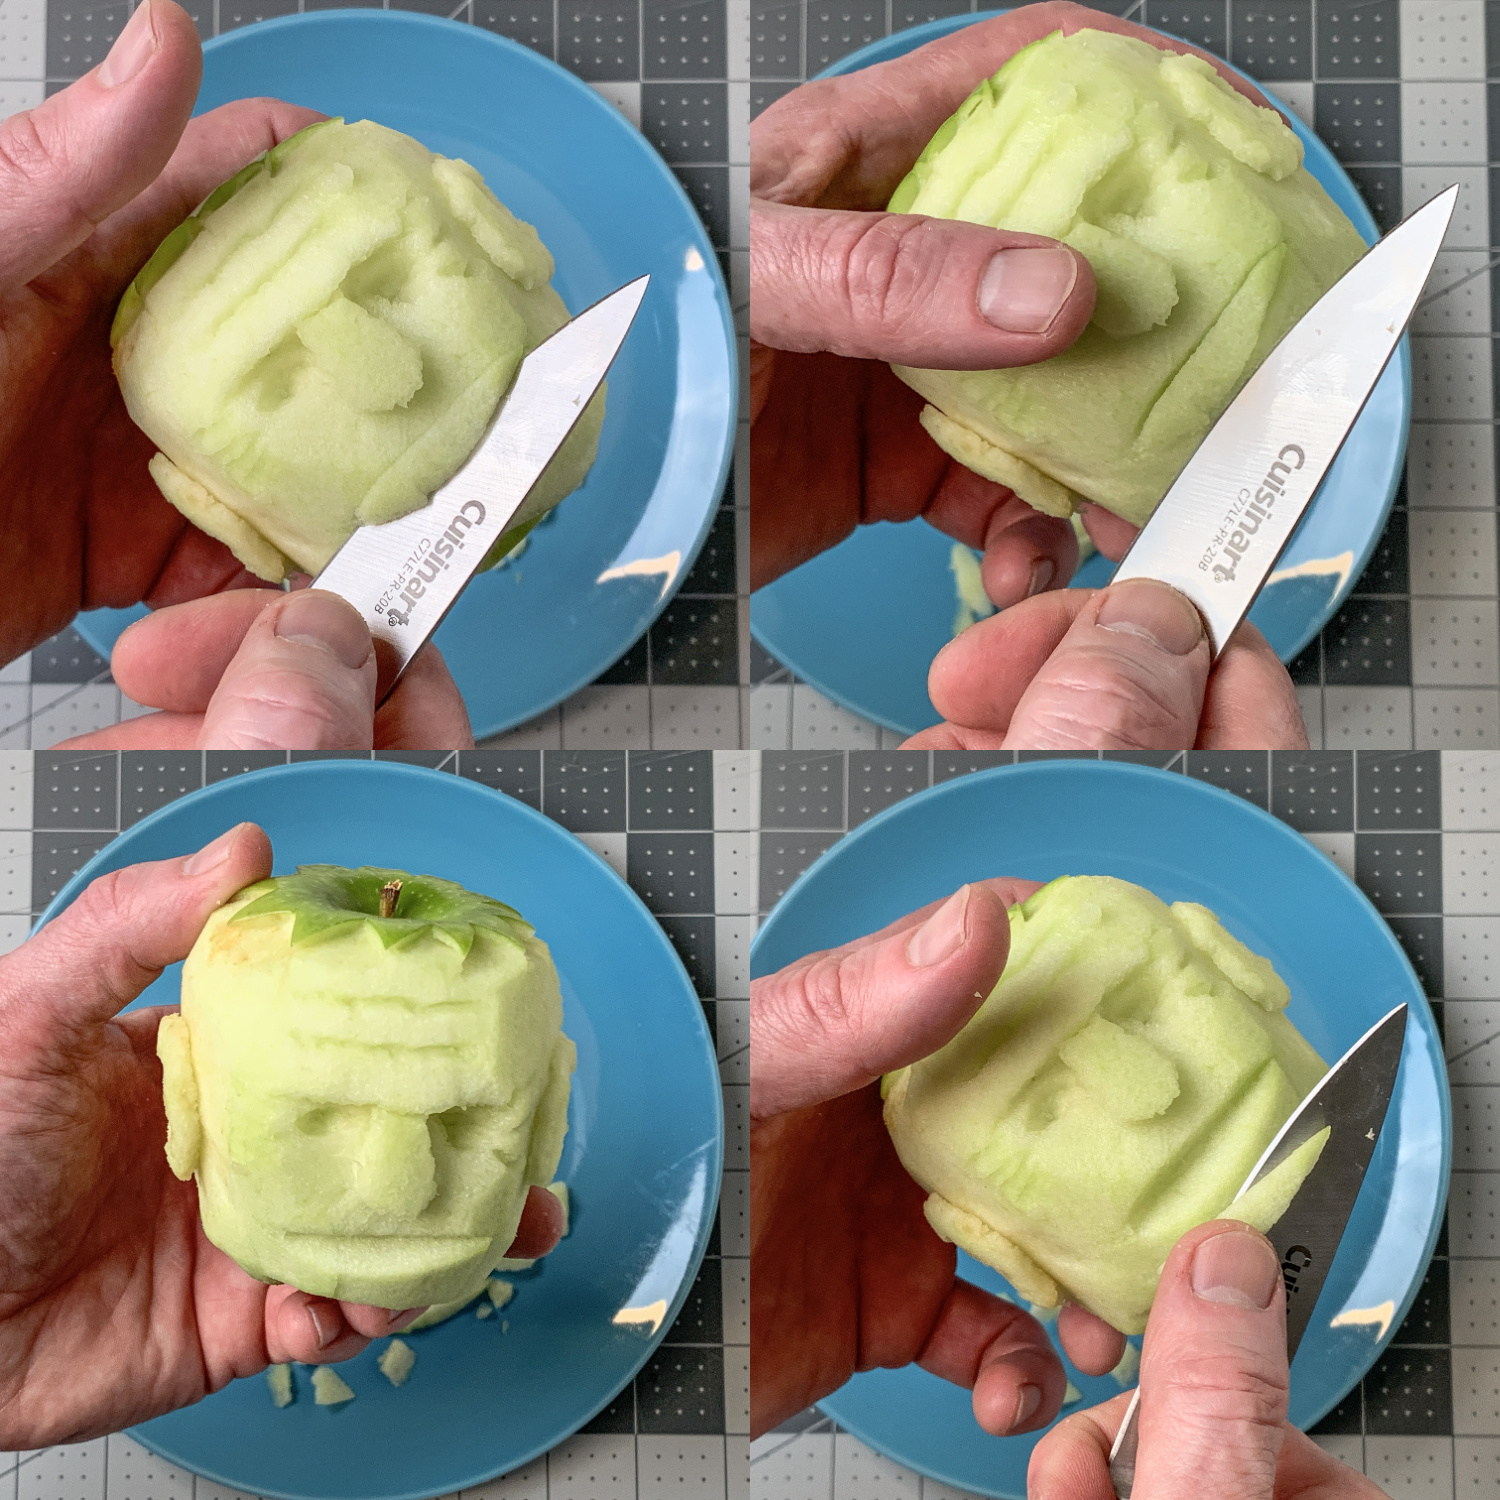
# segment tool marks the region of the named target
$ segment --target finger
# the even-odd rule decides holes
[[[986,1431],[998,1436],[1035,1430],[1053,1420],[1066,1392],[1066,1375],[1041,1323],[1024,1310],[960,1279],[955,1281],[932,1333],[916,1362],[929,1372],[971,1390],[975,1418]]]
[[[515,1237],[506,1253],[508,1258],[535,1259],[549,1254],[563,1238],[565,1223],[562,1205],[556,1196],[545,1188],[533,1185],[529,1189]]]
[[[1292,1500],[1390,1500],[1381,1488],[1361,1473],[1346,1466],[1327,1453],[1312,1439],[1291,1425],[1284,1429],[1283,1444],[1277,1466],[1277,1496]]]
[[[1286,1420],[1288,1392],[1285,1295],[1279,1259],[1264,1236],[1236,1221],[1213,1221],[1185,1234],[1169,1257],[1156,1292],[1143,1347],[1136,1489],[1154,1500],[1195,1500],[1203,1494],[1233,1495],[1244,1500],[1271,1500]]]
[[[314,1296],[280,1284],[267,1290],[264,1308],[264,1332],[268,1358],[271,1363],[301,1362],[314,1364],[337,1363],[362,1351],[368,1345],[368,1336],[359,1333],[346,1318],[343,1305],[333,1299]]]
[[[185,858],[128,866],[93,881],[63,913],[5,958],[0,974],[0,1020],[7,1028],[32,1029],[54,1047],[70,1028],[80,1033],[110,1018],[142,992],[169,964],[185,958],[210,915],[241,889],[271,873],[271,847],[262,829],[244,822]]]
[[[1078,252],[1041,237],[922,216],[804,208],[754,200],[751,221],[751,334],[761,344],[782,350],[832,353],[914,366],[959,369],[1009,368],[1045,359],[1073,344],[1093,314],[1094,280],[1087,260]]]
[[[1196,747],[1204,749],[1243,749],[1248,748],[1301,749],[1308,747],[1307,730],[1289,673],[1259,630],[1247,620],[1234,632],[1210,675]]]
[[[808,956],[776,974],[751,984],[751,1111],[759,1118],[830,1099],[866,1085],[883,1073],[926,1056],[951,1039],[969,1019],[1000,976],[1008,952],[1009,925],[1003,900],[982,884],[962,886],[918,926],[871,943]]]
[[[1058,1317],[1058,1337],[1069,1359],[1084,1374],[1095,1376],[1107,1374],[1119,1364],[1126,1346],[1125,1336],[1095,1315],[1075,1304],[1065,1304]]]
[[[375,654],[369,631],[359,613],[337,595],[310,589],[271,602],[253,620],[206,707],[201,739],[203,749],[369,750],[373,747],[376,674]]]
[[[1079,551],[1076,535],[1067,521],[1037,513],[1017,497],[994,512],[984,540],[981,575],[986,596],[1001,610],[1048,590],[1066,587],[1077,568]]]
[[[1042,593],[973,625],[942,648],[929,669],[929,697],[948,724],[921,733],[907,742],[910,748],[1000,748],[1013,716],[1026,690],[1097,593],[1089,590],[1059,590]]]
[[[1097,504],[1084,505],[1081,514],[1083,525],[1097,548],[1105,557],[1117,562],[1123,557],[1139,533],[1139,528]]]
[[[1210,648],[1201,615],[1183,595],[1160,583],[1136,580],[1101,591],[1083,606],[1063,639],[1020,696],[1006,733],[1006,748],[1043,749],[1182,749],[1196,745],[1210,663]]]
[[[1034,1449],[1028,1467],[1027,1494],[1039,1500],[1116,1500],[1108,1469],[1108,1456],[1131,1399],[1128,1392],[1100,1406],[1070,1415],[1045,1435]]]
[[[171,0],[142,0],[101,65],[33,110],[16,113],[0,124],[0,293],[25,284],[85,241],[99,223],[146,188],[168,162],[190,115],[201,72],[201,52],[192,20]]]
[[[376,711],[374,723],[374,742],[377,749],[447,750],[472,748],[474,741],[465,703],[438,648],[430,643],[417,652],[398,684]]]
[[[202,722],[201,714],[147,713],[95,731],[59,742],[52,748],[60,750],[194,750],[198,748]]]
[[[203,714],[252,625],[268,606],[288,598],[283,591],[261,587],[235,590],[156,610],[127,627],[117,640],[111,654],[111,670],[122,691],[134,701],[177,714]]]
[[[369,1338],[383,1337],[399,1332],[427,1310],[425,1305],[398,1310],[381,1308],[370,1305],[341,1301],[337,1305],[349,1330]]]

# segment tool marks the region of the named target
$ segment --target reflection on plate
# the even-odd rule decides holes
[[[605,425],[595,468],[519,565],[482,576],[469,587],[435,637],[467,702],[476,736],[482,738],[536,716],[603,672],[643,633],[684,579],[712,521],[731,458],[736,404],[736,360],[728,299],[714,252],[681,186],[639,132],[589,87],[541,55],[482,29],[409,12],[324,10],[251,25],[206,43],[198,113],[237,98],[269,94],[352,119],[367,117],[416,137],[433,151],[469,160],[513,213],[535,225],[558,264],[553,284],[574,314],[645,271],[654,278],[640,313],[610,374]],[[139,609],[90,611],[75,627],[104,656]]]
[[[761,928],[751,952],[752,975],[771,973],[796,958],[869,932],[971,880],[1006,875],[1045,881],[1064,874],[1107,874],[1140,883],[1167,901],[1190,900],[1209,906],[1234,935],[1271,960],[1291,989],[1290,1017],[1325,1060],[1334,1061],[1378,1019],[1403,1000],[1411,1006],[1401,1069],[1383,1133],[1312,1326],[1303,1339],[1292,1372],[1291,1419],[1304,1429],[1319,1419],[1353,1387],[1383,1349],[1416,1295],[1441,1226],[1451,1155],[1451,1121],[1442,1046],[1429,1008],[1408,960],[1371,904],[1331,861],[1291,828],[1240,798],[1179,775],[1123,764],[1082,760],[1026,764],[961,777],[901,802],[840,840],[794,885]],[[946,1483],[987,1496],[1023,1498],[1027,1463],[1038,1436],[992,1439],[973,1422],[969,1394],[913,1366],[858,1375],[820,1404],[840,1425],[892,1458]],[[1088,1405],[1120,1393],[1112,1378],[1087,1378],[1069,1368]],[[960,1274],[1015,1297],[998,1275],[960,1255]]]
[[[385,1339],[338,1368],[357,1398],[333,1410],[313,1406],[306,1370],[298,1370],[296,1404],[278,1411],[261,1376],[240,1380],[203,1402],[131,1430],[152,1452],[240,1492],[299,1500],[412,1500],[471,1487],[521,1465],[575,1431],[621,1391],[657,1347],[692,1286],[713,1223],[722,1167],[722,1103],[715,1055],[693,987],[661,929],[622,880],[572,835],[524,805],[455,775],[391,763],[323,760],[233,777],[170,804],[125,832],[90,862],[46,910],[49,921],[95,876],[124,865],[188,853],[242,820],[256,821],[271,835],[278,874],[304,863],[372,864],[440,875],[515,905],[551,947],[564,997],[564,1026],[580,1053],[559,1177],[570,1184],[574,1212],[570,1236],[534,1270],[512,1277],[517,1292],[502,1315],[481,1322],[470,1312],[407,1339],[418,1358],[410,1380],[397,1390],[375,1368]],[[144,994],[140,1004],[175,1003],[179,969],[175,965]]]
[[[751,606],[751,629],[761,644],[801,679],[859,715],[905,735],[939,722],[926,692],[927,670],[934,656],[951,637],[956,597],[948,561],[952,541],[922,521],[861,527],[848,540],[755,593]],[[1411,414],[1410,352],[1404,338],[1249,615],[1284,661],[1291,661],[1333,616],[1363,571],[1382,533],[1399,484]],[[1305,165],[1371,245],[1379,237],[1375,222],[1347,174],[1324,144],[1284,105],[1280,106],[1304,147]],[[850,54],[821,76],[847,73],[896,57],[985,16],[964,15],[913,28]],[[1108,582],[1114,564],[1097,555],[1081,567],[1072,585],[1098,588]]]

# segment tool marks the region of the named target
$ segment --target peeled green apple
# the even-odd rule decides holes
[[[1137,38],[1084,29],[1068,37],[1056,32],[1024,49],[976,89],[937,133],[890,201],[892,211],[955,219],[1058,238],[1087,256],[1099,288],[1092,322],[1072,348],[1040,364],[996,371],[895,370],[929,402],[921,421],[946,452],[1048,514],[1067,516],[1083,501],[1096,502],[1137,525],[1144,522],[1241,385],[1293,324],[1364,253],[1363,239],[1302,164],[1300,142],[1275,111],[1250,104],[1199,57],[1164,52]]]
[[[312,125],[241,170],[166,238],[123,296],[111,332],[115,370],[130,416],[160,448],[149,467],[162,493],[197,526],[225,543],[251,572],[275,582],[297,569],[316,573],[359,525],[390,521],[421,507],[466,461],[490,423],[524,356],[569,319],[550,282],[554,262],[533,228],[512,216],[468,163],[436,156],[411,138],[373,123],[335,120]],[[487,559],[496,562],[522,540],[535,522],[581,483],[593,461],[604,410],[601,389]]]
[[[201,1217],[209,1239],[254,1276],[321,1295],[396,1309],[476,1295],[514,1238],[529,1187],[553,1182],[564,1139],[574,1046],[564,1034],[558,978],[546,946],[510,907],[444,880],[382,869],[309,866],[248,888],[210,918],[183,967],[180,1014],[163,1019],[158,1035],[168,1127],[167,1156],[178,1178],[197,1177]]]
[[[1056,879],[1010,912],[1011,948],[1004,974],[967,1027],[942,1050],[884,1080],[885,1121],[905,1169],[930,1193],[924,1213],[938,1234],[1004,1274],[1023,1296],[1044,1308],[1075,1300],[1127,1334],[1143,1331],[1162,1265],[1177,1238],[1199,1223],[1229,1215],[1267,1230],[1281,1215],[1327,1140],[1320,1134],[1237,1201],[1236,1192],[1275,1135],[1327,1068],[1284,1014],[1289,992],[1268,961],[1243,946],[1203,907],[1181,901],[1169,907],[1143,888],[1104,876]]]

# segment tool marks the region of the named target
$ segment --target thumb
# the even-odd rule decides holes
[[[810,956],[751,985],[751,1114],[757,1119],[822,1102],[864,1086],[885,1072],[927,1056],[953,1038],[997,982],[1008,954],[1009,924],[1004,900],[984,884],[969,884],[934,909],[919,925]]]
[[[1286,1424],[1289,1382],[1284,1288],[1277,1256],[1265,1237],[1239,1222],[1219,1220],[1190,1231],[1173,1250],[1160,1281],[1144,1341],[1135,1492],[1162,1500],[1194,1500],[1203,1494],[1233,1495],[1239,1500],[1270,1500]]]
[[[21,1055],[27,1047],[55,1048],[70,1029],[76,1036],[103,1023],[136,998],[169,964],[185,958],[210,915],[238,891],[271,873],[271,848],[264,832],[248,822],[232,829],[188,857],[126,867],[94,880],[71,906],[0,962],[0,1029],[8,1055]]]
[[[826,352],[916,366],[950,369],[1004,368],[1043,360],[1073,344],[1092,315],[1095,279],[1085,257],[1049,239],[964,223],[909,215],[801,208],[758,199],[751,206],[751,338],[769,347],[800,352]]]
[[[331,593],[304,589],[272,602],[254,618],[207,705],[200,741],[201,749],[371,750],[373,743],[377,660],[367,626],[352,606]]]
[[[190,117],[201,73],[201,52],[193,22],[173,0],[142,0],[101,65],[33,110],[18,113],[0,123],[0,293],[25,284],[79,246],[103,220],[142,192],[166,166]]]
[[[1136,580],[1103,591],[1084,607],[1017,702],[1005,739],[1007,749],[1182,749],[1196,744],[1210,666],[1210,652],[1204,624],[1195,607],[1182,595],[1162,583]]]

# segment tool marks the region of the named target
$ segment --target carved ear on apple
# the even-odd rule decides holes
[[[1169,907],[1146,889],[1109,877],[1067,877],[1051,883],[1011,910],[1011,952],[1002,978],[963,1031],[939,1052],[885,1079],[885,1121],[905,1168],[930,1194],[924,1211],[937,1233],[1002,1272],[1023,1296],[1045,1307],[1075,1301],[1126,1334],[1143,1331],[1162,1266],[1177,1238],[1200,1222],[1233,1216],[1266,1231],[1281,1216],[1325,1143],[1320,1135],[1239,1200],[1234,1195],[1275,1134],[1327,1069],[1284,1013],[1289,991],[1268,960],[1245,947],[1204,907],[1180,901]]]
[[[159,1033],[171,1168],[182,1179],[196,1174],[204,1232],[252,1275],[324,1296],[394,1309],[468,1300],[480,1291],[514,1239],[529,1187],[551,1185],[562,1150],[575,1048],[563,1031],[558,977],[546,947],[512,908],[444,880],[385,869],[311,866],[249,887],[211,917],[183,967],[181,1014],[163,1019]]]

